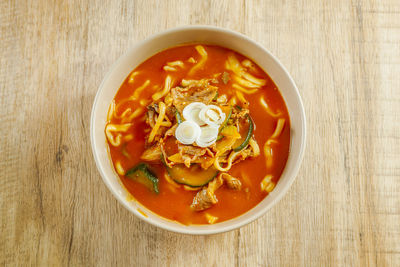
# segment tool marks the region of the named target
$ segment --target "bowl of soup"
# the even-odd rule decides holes
[[[141,219],[158,227],[175,232],[191,234],[210,234],[223,232],[238,228],[261,216],[285,195],[297,175],[305,148],[306,128],[305,113],[297,87],[287,71],[272,54],[256,42],[241,34],[225,29],[208,26],[188,26],[165,31],[138,43],[116,62],[104,79],[95,97],[91,118],[91,143],[96,164],[105,184],[117,199],[130,211]]]

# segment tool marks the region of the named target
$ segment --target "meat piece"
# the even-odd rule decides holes
[[[158,161],[161,159],[162,153],[161,148],[159,143],[156,144],[145,150],[141,156],[141,159],[147,161]]]
[[[228,188],[235,190],[241,190],[241,184],[240,180],[226,173],[222,173],[216,177],[213,181],[208,184],[207,188],[204,188],[196,194],[191,205],[191,208],[196,211],[201,211],[209,208],[218,202],[218,200],[215,195],[215,191],[222,186],[225,181]]]
[[[241,161],[245,160],[247,157],[252,156],[254,155],[253,151],[251,147],[247,147],[249,148],[244,149],[237,154],[232,164],[236,164],[240,162]]]
[[[174,121],[175,120],[175,116],[176,108],[172,106],[167,106],[166,109],[166,116],[170,121]]]
[[[217,204],[218,200],[215,195],[215,191],[221,186],[222,186],[223,182],[222,178],[219,175],[218,177],[208,184],[207,188],[204,188],[196,194],[191,205],[191,209],[195,210],[196,211],[201,211],[210,208],[213,204]]]
[[[196,211],[201,211],[209,208],[218,201],[216,197],[213,193],[208,190],[204,188],[196,194],[191,205],[191,209],[192,209]]]
[[[212,157],[206,156],[204,156],[202,157],[196,161],[199,161],[196,163],[200,163],[200,165],[203,169],[207,169],[213,165],[215,159]]]
[[[192,162],[199,158],[207,153],[207,148],[203,148],[197,147],[190,145],[186,145],[178,144],[178,147],[179,153],[181,156],[183,160],[185,165],[189,168],[191,163]]]
[[[174,162],[171,162],[168,158],[167,154],[165,150],[165,145],[163,139],[161,139],[160,145],[160,149],[162,154],[162,158],[165,164],[170,168],[172,168],[174,164]]]
[[[177,128],[178,124],[176,124],[174,125],[165,132],[164,137],[163,139],[165,140],[166,138],[170,136],[174,136],[176,128]]]
[[[192,163],[198,163],[205,170],[212,166],[214,162],[214,155],[212,151],[208,148],[206,148],[204,152],[203,149],[197,153],[195,152],[197,152],[199,148],[197,147],[189,147],[179,144],[181,146],[180,153],[179,152],[168,157],[169,162],[170,161],[174,163],[172,164],[178,163],[182,163],[186,165],[184,166],[190,167]],[[185,153],[185,152],[189,152],[190,153]]]
[[[241,184],[240,180],[232,176],[227,173],[221,173],[220,175],[221,179],[225,182],[228,187],[229,188],[235,190],[241,190],[241,188],[242,184]]]
[[[201,102],[205,104],[209,104],[213,99],[216,95],[218,88],[209,84],[209,80],[204,79],[197,81],[182,81],[182,84],[187,87],[176,87],[171,89],[171,95],[173,100],[173,104],[177,109],[181,114],[185,106],[190,103],[195,102]]]
[[[148,110],[146,114],[147,115],[146,120],[147,124],[148,124],[153,128],[156,122],[156,120],[159,114],[159,110],[158,103],[153,103],[147,106],[147,108]],[[175,107],[171,106],[167,106],[165,111],[165,115],[169,122],[170,121],[174,121],[175,119],[175,111],[176,111]]]
[[[231,119],[245,119],[245,116],[250,113],[249,110],[250,109],[243,108],[240,110],[239,110],[235,108],[234,107],[231,117]]]

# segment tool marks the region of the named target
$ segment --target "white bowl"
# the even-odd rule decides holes
[[[105,184],[117,199],[129,210],[139,218],[151,224],[164,229],[176,232],[190,234],[211,234],[224,232],[238,228],[256,219],[265,213],[285,195],[295,178],[300,166],[305,148],[306,138],[306,119],[302,101],[297,88],[291,77],[284,67],[272,54],[259,44],[243,35],[229,30],[210,26],[187,26],[164,31],[138,43],[133,47],[114,64],[99,87],[92,109],[90,130],[92,147],[95,161]],[[156,53],[183,43],[200,43],[217,45],[232,49],[248,57],[258,64],[273,80],[282,94],[288,109],[291,122],[291,132],[290,151],[287,163],[280,179],[272,193],[271,193],[255,207],[240,216],[230,220],[211,225],[196,225],[186,226],[164,218],[152,212],[135,200],[131,200],[128,193],[124,188],[112,165],[104,132],[108,108],[117,91],[129,73],[141,63]],[[140,213],[137,208],[145,212],[147,217]]]

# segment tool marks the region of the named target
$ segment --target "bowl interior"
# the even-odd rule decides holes
[[[91,142],[96,163],[106,185],[118,200],[128,209],[140,218],[152,224],[165,229],[176,232],[194,234],[209,234],[222,232],[234,229],[248,223],[262,215],[278,201],[287,191],[294,180],[300,166],[305,146],[306,127],[304,109],[296,86],[289,74],[273,55],[261,46],[243,35],[224,29],[206,26],[192,26],[173,29],[156,35],[137,44],[116,62],[101,84],[95,99],[92,111],[91,124]],[[129,194],[123,187],[118,176],[114,171],[108,150],[104,132],[108,108],[117,91],[125,79],[135,67],[156,53],[171,47],[187,43],[200,43],[218,45],[232,49],[250,58],[262,68],[272,79],[279,89],[286,103],[291,121],[291,139],[289,156],[286,166],[278,183],[273,192],[255,207],[246,213],[231,220],[212,225],[198,225],[186,226],[163,218],[155,214],[136,201],[129,200]],[[143,211],[147,216],[143,215],[137,208]]]

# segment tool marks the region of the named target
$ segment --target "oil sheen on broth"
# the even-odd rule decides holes
[[[250,210],[268,195],[275,187],[285,166],[288,157],[290,138],[290,122],[286,106],[277,88],[268,75],[251,60],[231,50],[217,46],[195,44],[174,47],[158,53],[139,65],[124,81],[110,106],[105,133],[114,167],[126,189],[140,203],[158,215],[183,224],[213,224],[234,218]]]

